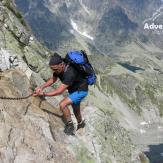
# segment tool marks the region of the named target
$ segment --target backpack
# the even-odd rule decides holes
[[[82,51],[69,51],[66,55],[65,59],[64,60],[66,63],[70,64],[76,68],[83,76],[83,77],[87,79],[87,81],[88,85],[92,85],[95,84],[96,80],[96,75],[94,70],[88,59],[87,55],[85,51],[81,50]]]

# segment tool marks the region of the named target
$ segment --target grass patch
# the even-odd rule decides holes
[[[140,106],[139,107],[139,103],[136,98],[134,98],[130,99],[120,87],[115,84],[115,83],[105,76],[101,76],[100,81],[101,79],[101,85],[102,89],[101,87],[102,90],[100,90],[108,96],[109,95],[113,96],[114,94],[114,93],[118,95],[125,103],[127,103],[130,108],[131,108],[140,115],[141,115],[142,110]]]
[[[146,93],[150,100],[152,104],[156,105],[158,107],[161,118],[163,115],[163,105],[162,101],[159,101],[155,96],[156,91],[156,87],[155,86],[148,83],[145,85],[145,89]]]
[[[88,151],[86,147],[82,146],[80,146],[80,149],[79,147],[77,154],[78,152],[77,159],[80,161],[78,162],[85,163],[95,163],[95,160],[92,159],[90,155],[89,157],[90,152]]]

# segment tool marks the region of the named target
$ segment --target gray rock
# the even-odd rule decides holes
[[[0,115],[4,117],[0,121],[0,153],[1,151],[0,160],[3,162],[9,163],[14,161],[18,163],[21,162],[21,163],[38,162],[43,163],[62,162],[66,161],[76,163],[77,161],[74,155],[71,151],[67,149],[67,145],[62,141],[57,141],[55,136],[51,129],[54,128],[57,132],[56,126],[58,125],[63,129],[63,124],[59,118],[54,122],[50,123],[48,114],[41,109],[54,109],[57,115],[57,109],[55,109],[50,105],[44,101],[44,104],[38,104],[41,102],[39,98],[32,98],[32,97],[24,101],[18,100],[19,101],[5,100],[0,99]],[[27,86],[29,87],[29,83],[27,79],[26,81],[23,73],[18,71],[12,70],[2,74],[3,78],[0,80],[1,88],[1,93],[3,90],[3,96],[8,96],[12,97],[21,96],[25,96],[24,89],[28,91]],[[62,136],[63,132],[58,130],[57,134]]]

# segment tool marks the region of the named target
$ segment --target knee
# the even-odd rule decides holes
[[[61,102],[59,103],[60,109],[62,112],[66,106],[64,102]]]

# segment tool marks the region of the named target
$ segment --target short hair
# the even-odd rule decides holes
[[[49,62],[49,66],[56,65],[57,65],[63,62],[63,60],[61,56],[57,53],[54,53],[51,57]]]

